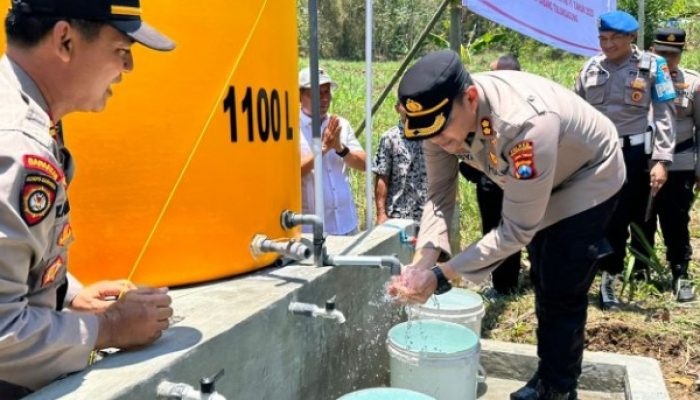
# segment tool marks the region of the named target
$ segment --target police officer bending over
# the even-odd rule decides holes
[[[135,40],[155,50],[171,50],[175,44],[141,21],[139,0],[14,0],[5,21],[7,51],[0,61],[0,396],[3,400],[21,397],[63,375],[86,368],[93,350],[107,347],[130,348],[146,345],[156,340],[167,327],[172,311],[167,289],[137,288],[125,282],[105,281],[83,288],[68,272],[67,246],[72,242],[67,193],[74,169],[70,154],[64,146],[59,120],[66,114],[77,111],[101,111],[111,95],[110,86],[119,82],[122,74],[133,70],[131,47]],[[125,294],[115,301],[109,301],[125,290]],[[95,260],[95,268],[99,268],[100,260]],[[72,312],[62,311],[63,306]]]
[[[603,53],[592,58],[585,64],[576,81],[575,91],[582,97],[611,120],[616,125],[627,169],[626,181],[621,192],[620,205],[615,212],[609,227],[608,234],[614,253],[601,262],[602,273],[599,299],[603,309],[619,309],[619,301],[614,290],[615,281],[623,269],[627,240],[631,223],[643,228],[649,197],[655,195],[667,179],[666,167],[672,162],[675,137],[673,106],[674,92],[668,68],[664,59],[653,54],[639,50],[633,45],[639,25],[634,17],[624,12],[616,11],[600,15],[599,21],[599,41]],[[645,252],[635,234],[630,245],[639,252]],[[645,132],[650,123],[657,128],[653,137]],[[651,157],[651,169],[649,163]]]
[[[445,292],[451,287],[449,282],[462,276],[474,282],[480,282],[506,257],[527,246],[532,263],[531,276],[535,291],[539,364],[537,374],[522,388],[511,395],[511,399],[576,399],[577,380],[581,373],[588,291],[595,274],[597,259],[609,250],[604,235],[605,226],[614,209],[618,192],[623,184],[625,168],[614,125],[604,116],[569,90],[547,79],[520,71],[495,71],[471,75],[464,68],[457,54],[448,50],[427,54],[407,71],[399,86],[400,100],[407,110],[406,138],[423,140],[428,174],[428,199],[425,206],[414,260],[389,287],[389,293],[406,302],[425,302],[432,294]],[[504,190],[502,220],[498,227],[444,263],[435,265],[441,255],[449,257],[448,230],[456,199],[458,164],[460,158],[485,173]]]
[[[678,302],[687,302],[695,299],[694,287],[688,273],[688,266],[692,253],[688,226],[690,221],[690,212],[694,198],[693,187],[700,189],[700,73],[679,66],[684,48],[686,33],[681,29],[670,28],[656,31],[653,51],[666,59],[677,96],[675,100],[677,132],[673,163],[669,168],[668,179],[656,197],[654,205],[654,214],[658,216],[667,250],[666,255],[672,274],[672,289]],[[656,217],[649,219],[647,226],[647,236],[653,240],[657,226]]]

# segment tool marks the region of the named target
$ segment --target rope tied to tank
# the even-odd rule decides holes
[[[208,116],[172,188],[168,194],[167,198],[160,211],[157,218],[137,256],[127,278],[126,282],[131,282],[135,273],[143,258],[162,220],[172,201],[174,196],[182,181],[212,121],[219,104],[221,103],[227,91],[228,86],[239,67],[241,61],[249,46],[253,36],[257,29],[267,5],[268,0],[264,0],[262,5],[241,49],[235,60],[234,64],[212,109]],[[120,298],[126,292],[127,288],[126,283],[120,292]]]

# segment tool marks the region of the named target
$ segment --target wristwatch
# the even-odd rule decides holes
[[[336,151],[336,154],[342,158],[344,158],[350,151],[350,150],[347,146],[343,146],[343,149],[340,151]]]
[[[447,292],[452,289],[452,286],[448,279],[445,276],[443,272],[439,266],[436,265],[431,269],[434,274],[437,280],[437,286],[434,294],[439,295]]]

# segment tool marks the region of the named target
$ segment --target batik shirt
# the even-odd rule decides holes
[[[406,140],[403,136],[403,127],[399,125],[390,129],[382,135],[377,151],[373,168],[374,173],[388,178],[389,184],[385,207],[387,216],[391,218],[400,218],[420,220],[426,199],[427,187],[426,171],[421,142]]]

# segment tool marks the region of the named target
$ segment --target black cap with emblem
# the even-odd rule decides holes
[[[429,138],[439,134],[445,126],[452,108],[453,102],[458,93],[462,92],[466,84],[472,84],[470,76],[464,67],[458,54],[450,49],[428,53],[418,61],[406,72],[401,81],[398,89],[399,99],[406,111],[407,119],[404,128],[404,136],[410,140],[420,140]]]
[[[656,31],[654,35],[654,50],[658,52],[681,53],[684,48],[686,34],[684,30],[675,28],[664,28]]]
[[[173,41],[149,25],[141,19],[142,11],[139,0],[12,0],[12,12],[19,15],[31,15],[75,19],[80,19],[107,23],[136,41],[154,50],[167,51],[174,49],[175,45]]]

